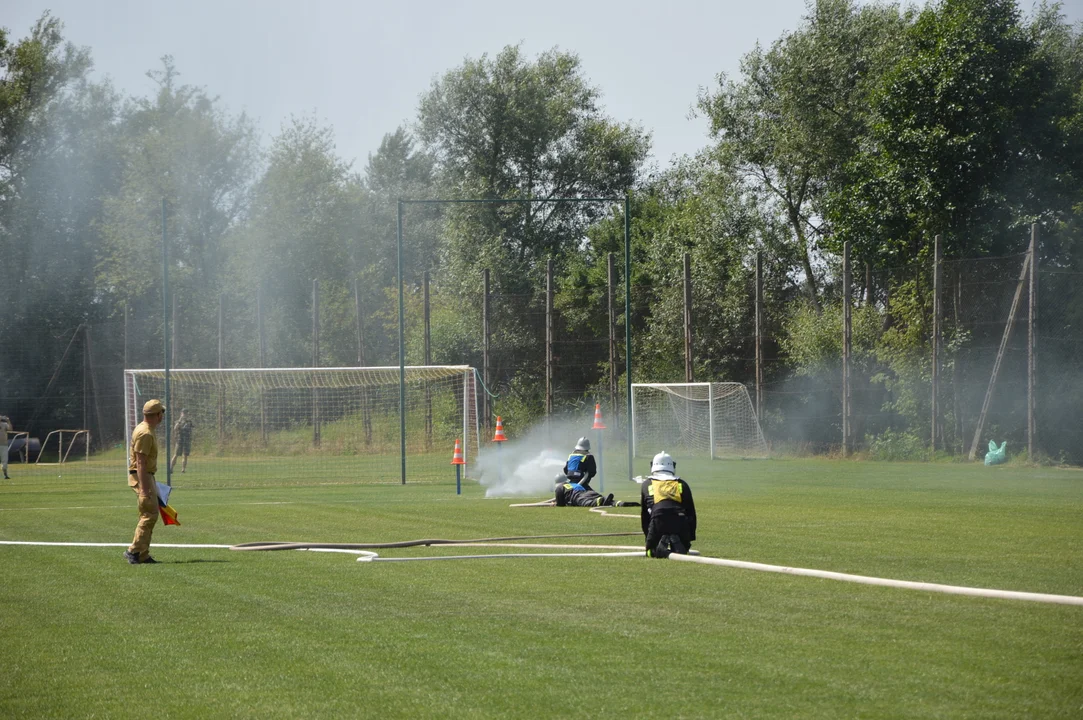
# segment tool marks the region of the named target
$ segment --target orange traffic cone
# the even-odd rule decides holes
[[[497,416],[496,421],[496,426],[494,435],[493,442],[503,442],[507,440],[503,430],[502,420],[500,416]]]
[[[596,404],[594,419],[594,423],[591,429],[607,429],[602,420],[602,416],[600,408],[600,404]]]
[[[460,440],[456,438],[453,454],[453,458],[451,462],[452,465],[465,465],[464,455],[461,447]]]

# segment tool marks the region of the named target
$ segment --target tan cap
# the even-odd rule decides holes
[[[165,407],[159,399],[152,399],[145,403],[143,407],[143,415],[150,415],[165,411]]]

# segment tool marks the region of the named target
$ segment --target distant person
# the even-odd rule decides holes
[[[3,479],[10,479],[8,472],[9,456],[8,433],[12,432],[13,428],[9,417],[5,415],[0,415],[0,465],[2,465]]]
[[[598,474],[597,466],[594,456],[590,454],[591,445],[589,439],[582,436],[577,442],[572,454],[570,454],[563,470],[565,478],[572,483],[577,483],[589,489],[590,481]]]
[[[172,471],[178,458],[183,456],[181,473],[186,472],[187,463],[191,448],[191,443],[194,424],[186,414],[186,409],[182,408],[178,420],[173,427],[173,431],[177,436],[177,441],[176,452],[171,460],[170,469]]]
[[[152,533],[159,516],[159,505],[155,475],[157,468],[158,448],[154,430],[163,421],[166,408],[158,399],[147,401],[143,408],[143,420],[132,433],[131,440],[128,484],[138,496],[139,519],[132,544],[124,553],[125,559],[131,564],[153,564],[158,562],[149,554]]]
[[[615,506],[613,493],[605,496],[580,483],[566,481],[557,483],[555,490],[555,502],[557,507],[571,506],[590,507]]]
[[[671,553],[687,554],[696,538],[696,513],[691,490],[687,483],[676,474],[676,461],[667,453],[663,451],[653,457],[650,473],[641,485],[641,526],[645,535],[646,553],[648,557],[665,558]]]

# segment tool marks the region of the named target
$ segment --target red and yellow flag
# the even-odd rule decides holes
[[[160,516],[166,525],[180,525],[176,510],[171,507],[168,503],[172,488],[157,481],[157,492]]]

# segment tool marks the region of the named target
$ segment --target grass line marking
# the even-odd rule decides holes
[[[129,547],[131,543],[105,543],[69,542],[23,541],[16,541],[0,540],[0,545],[27,546],[49,546],[72,547]],[[179,544],[159,543],[155,542],[152,546],[156,548],[205,549],[229,549],[231,545],[213,544]]]
[[[1006,599],[1083,606],[1083,597],[1062,595],[945,585],[934,583],[908,581],[871,577],[811,569],[787,567],[757,563],[699,556],[671,554],[668,559],[681,561],[743,569],[811,577],[857,583],[941,593],[1000,599]]]

